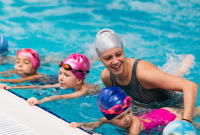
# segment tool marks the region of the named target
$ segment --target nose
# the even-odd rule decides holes
[[[20,67],[24,66],[23,65],[23,62],[21,60],[17,65]]]
[[[63,81],[63,75],[61,74],[59,74],[59,80],[62,81]]]
[[[129,120],[129,119],[128,115],[125,115],[124,118],[125,122]]]
[[[112,64],[118,64],[119,60],[118,61],[117,57],[114,56],[113,59]]]

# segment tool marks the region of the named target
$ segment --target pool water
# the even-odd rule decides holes
[[[180,62],[186,54],[191,54],[195,57],[195,62],[184,78],[195,82],[200,85],[199,71],[200,61],[200,1],[198,0],[146,0],[140,0],[136,1],[130,0],[75,0],[22,0],[16,1],[12,0],[4,0],[0,2],[0,34],[7,38],[9,45],[9,56],[14,56],[17,50],[24,48],[31,48],[37,50],[42,60],[42,65],[37,72],[49,75],[57,75],[59,68],[56,64],[61,60],[63,60],[72,53],[80,53],[84,54],[90,59],[95,55],[94,42],[96,33],[103,28],[109,28],[114,30],[121,38],[123,42],[126,57],[139,58],[151,62],[166,72],[171,73],[178,68]],[[40,106],[54,113],[66,121],[86,122],[95,121],[102,117],[101,113],[98,109],[96,102],[97,94],[92,95],[87,95],[76,99],[62,100],[45,103]],[[63,90],[56,87],[51,89],[37,90],[33,89],[21,90],[13,90],[11,91],[25,98],[35,97],[41,99],[47,96],[71,93],[74,90]],[[99,60],[93,64],[85,82],[103,86],[100,76],[101,72],[104,68],[103,64]],[[118,135],[125,134],[124,130],[115,127],[111,125],[105,125],[95,131],[107,135],[114,134]],[[9,69],[13,69],[14,64],[8,61],[5,65],[0,65],[0,71],[4,71]],[[198,94],[196,106],[200,106],[200,94]],[[162,134],[155,129],[152,133],[157,134]],[[27,85],[30,83],[26,82],[21,84]],[[13,76],[13,78],[18,78],[18,76]],[[196,134],[200,134],[199,129]],[[196,120],[200,122],[200,118]]]

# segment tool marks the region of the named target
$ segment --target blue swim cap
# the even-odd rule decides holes
[[[8,44],[6,38],[1,35],[0,36],[0,56],[4,56],[7,55],[8,51]]]
[[[118,87],[107,87],[103,89],[102,89],[98,95],[98,98],[97,103],[99,107],[100,108],[104,110],[108,110],[114,106],[119,104],[123,106],[124,106],[123,102],[124,100],[127,96],[123,90]],[[110,120],[112,119],[119,114],[106,114],[105,112],[101,111],[103,115],[108,119],[106,120]],[[126,107],[122,110],[124,111],[128,108],[130,107]]]
[[[163,131],[163,135],[196,135],[196,133],[195,129],[191,123],[189,123],[182,121],[174,121],[172,122],[171,122],[165,127]]]

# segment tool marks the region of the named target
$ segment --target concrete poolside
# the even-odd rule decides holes
[[[69,123],[40,108],[36,106],[33,107],[29,105],[28,104],[25,100],[19,97],[8,91],[4,90],[0,90],[0,135],[20,135],[23,133],[26,135],[30,134],[31,135],[88,135],[90,134],[80,129],[74,129],[69,127]],[[10,123],[10,125],[8,124],[4,124],[6,123]],[[16,133],[15,131],[16,128]],[[21,134],[19,133],[22,132]]]

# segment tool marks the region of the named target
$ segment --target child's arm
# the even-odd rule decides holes
[[[49,88],[60,87],[60,83],[56,83],[58,84],[48,85],[35,85],[21,86],[21,85],[9,87],[8,90],[11,89],[40,89]]]
[[[130,126],[128,135],[136,135],[140,133],[141,131],[145,129],[144,125],[143,124],[140,119],[141,118],[139,118],[135,116],[133,116],[132,119],[131,125]]]
[[[86,129],[93,129],[101,126],[102,124],[109,123],[107,119],[104,117],[100,119],[98,119],[100,120],[96,122],[84,123],[79,123],[73,122],[69,124],[71,126],[69,127],[75,128],[80,127]]]
[[[42,104],[42,103],[56,100],[63,99],[68,99],[75,98],[83,96],[86,92],[86,90],[79,90],[81,91],[77,91],[71,94],[60,95],[56,95],[48,97],[46,97],[40,100],[35,99],[37,98],[32,97],[27,100],[30,105],[33,106],[37,104]]]
[[[23,82],[37,79],[43,76],[42,74],[37,74],[35,75],[29,76],[24,78],[16,79],[0,79],[0,82],[4,82],[13,83],[19,83]]]
[[[10,70],[12,71],[6,71],[0,72],[0,74],[9,73],[16,73],[16,71],[14,70]]]

